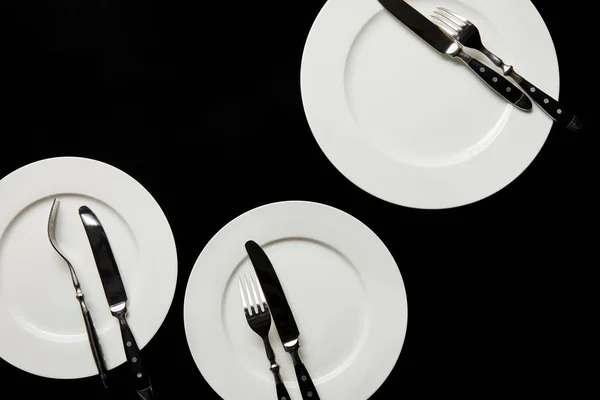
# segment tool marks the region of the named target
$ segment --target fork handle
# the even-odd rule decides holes
[[[287,349],[292,357],[293,362],[297,379],[303,400],[321,400],[318,394],[315,386],[309,374],[298,353],[299,345],[297,344],[290,349]]]
[[[275,354],[269,341],[268,338],[263,340],[267,356],[270,363],[270,369],[274,376],[276,386],[277,400],[292,400],[281,378],[279,371],[280,367],[276,361]]]
[[[575,114],[561,106],[559,102],[538,88],[511,69],[509,74],[526,92],[550,117],[556,121],[558,125],[569,130],[569,131],[576,132],[580,131],[582,127]]]
[[[105,388],[107,387],[107,372],[102,349],[90,312],[84,299],[83,293],[79,289],[77,293],[77,298],[79,302],[83,317],[88,338],[88,340],[97,369],[98,369],[99,375]]]
[[[532,104],[528,97],[516,86],[501,75],[497,73],[492,69],[474,58],[461,51],[457,56],[477,75],[493,90],[507,101],[515,106],[515,107],[524,111],[530,111],[532,107]]]

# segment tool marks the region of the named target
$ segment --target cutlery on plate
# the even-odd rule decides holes
[[[271,326],[271,314],[263,292],[260,285],[255,284],[254,280],[248,273],[242,278],[238,277],[239,288],[245,316],[250,327],[263,341],[267,357],[270,363],[270,369],[274,375],[276,386],[276,391],[278,400],[291,400],[286,388],[279,373],[280,366],[277,364],[275,354],[269,340],[269,333]]]
[[[144,368],[138,346],[126,319],[127,309],[126,305],[127,297],[124,285],[114,256],[105,231],[99,220],[90,208],[82,205],[79,209],[79,214],[87,235],[97,267],[111,313],[119,322],[126,358],[131,368],[138,396],[142,399],[149,400],[153,398],[153,389],[149,377]]]
[[[248,241],[245,245],[247,252],[252,263],[272,314],[274,322],[284,347],[285,351],[289,353],[293,361],[294,366],[297,379],[303,400],[319,400],[320,398],[309,374],[299,355],[299,330],[296,323],[280,282],[270,261],[263,249],[255,241]]]
[[[517,108],[526,111],[531,110],[532,104],[528,97],[514,85],[500,74],[496,73],[493,69],[473,58],[464,52],[462,46],[450,36],[445,33],[436,25],[408,4],[403,0],[379,0],[380,3],[394,16],[436,50],[453,58],[457,58],[462,61],[491,88],[498,94]]]
[[[66,263],[69,269],[72,280],[76,293],[76,297],[79,302],[85,325],[89,343],[91,348],[94,360],[104,387],[107,388],[107,371],[101,345],[88,307],[86,301],[74,268],[66,256],[64,252],[60,247],[56,238],[56,221],[58,214],[60,201],[56,197],[53,201],[48,220],[47,231],[50,242],[54,249]]]
[[[434,11],[432,17],[437,21],[438,25],[462,45],[469,48],[475,49],[487,56],[495,65],[502,69],[504,75],[512,77],[546,113],[562,127],[566,128],[571,131],[576,132],[582,130],[582,125],[573,113],[567,110],[559,104],[559,102],[548,95],[518,74],[511,65],[506,65],[501,59],[491,52],[483,45],[480,33],[477,27],[470,21],[450,10],[443,7],[438,7],[438,11]]]

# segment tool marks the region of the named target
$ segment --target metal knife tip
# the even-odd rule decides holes
[[[101,224],[98,220],[98,219],[92,210],[88,207],[84,205],[79,208],[79,214],[81,219],[83,223],[92,226],[97,226]]]
[[[82,205],[78,210],[80,215],[83,214],[85,214],[92,213],[90,208],[85,205]]]

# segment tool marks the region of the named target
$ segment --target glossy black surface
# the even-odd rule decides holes
[[[445,53],[448,48],[455,42],[441,31],[437,25],[436,25],[403,0],[378,0],[388,11],[430,45],[441,53]]]
[[[124,313],[118,316],[124,350],[131,372],[131,379],[136,389],[136,392],[141,399],[149,400],[154,398],[153,395],[153,390],[150,379],[142,361],[141,353],[130,327],[129,326]]]
[[[532,109],[533,105],[530,99],[518,87],[507,80],[488,66],[473,58],[471,58],[467,65],[471,68],[471,70],[489,85],[497,93],[522,110],[529,111]]]
[[[293,361],[295,372],[299,387],[303,400],[319,400],[320,397],[309,373],[306,367],[302,361],[299,352],[299,344],[289,349],[289,353]]]
[[[294,364],[295,373],[303,400],[316,400],[320,399],[318,392],[310,376],[306,367],[302,362],[299,362]]]
[[[299,338],[299,331],[291,310],[280,282],[272,264],[263,249],[255,241],[249,241],[244,245],[256,272],[259,281],[263,290],[279,335],[283,343]]]
[[[82,205],[79,209],[79,214],[87,235],[102,283],[109,307],[120,303],[124,303],[128,300],[126,293],[115,258],[105,231],[97,217],[89,207]]]
[[[523,88],[530,97],[535,100],[538,105],[552,118],[553,118],[560,127],[565,128],[572,132],[579,132],[582,128],[581,123],[572,111],[565,108],[556,100],[515,72],[511,73],[515,79]]]

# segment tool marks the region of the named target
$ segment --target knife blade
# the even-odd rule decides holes
[[[139,398],[149,400],[153,398],[153,390],[150,379],[145,370],[142,362],[139,348],[126,318],[127,310],[127,294],[118,267],[104,228],[95,214],[90,208],[84,205],[79,208],[79,214],[89,241],[108,304],[112,315],[119,320],[119,325],[121,332],[125,354],[132,371],[132,376]]]
[[[497,73],[491,68],[465,53],[461,45],[447,35],[436,25],[403,0],[378,0],[386,10],[432,47],[440,53],[445,54],[453,58],[458,58],[463,62],[494,91],[517,108],[524,111],[530,111],[533,105],[530,99],[516,86],[501,75]]]
[[[299,355],[299,338],[300,334],[295,319],[275,270],[267,255],[261,247],[255,241],[248,241],[245,245],[246,250],[257,275],[273,317],[275,325],[284,347],[285,351],[289,353],[293,361],[294,366],[297,379],[303,400],[319,400],[320,398],[309,374]]]

